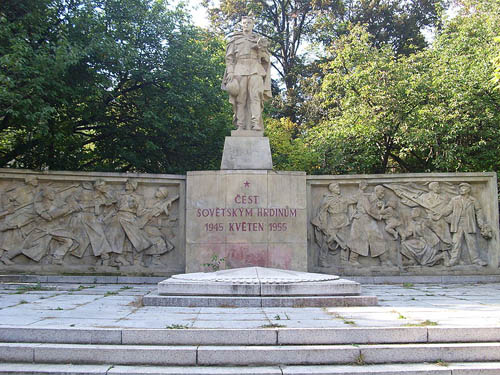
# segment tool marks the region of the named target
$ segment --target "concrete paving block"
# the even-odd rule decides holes
[[[118,277],[116,276],[101,276],[97,275],[96,277],[95,275],[95,281],[93,281],[97,284],[116,284],[117,282]]]
[[[341,344],[400,343],[425,343],[427,340],[427,329],[424,327],[392,328],[330,328],[312,329],[308,328],[300,329],[289,329],[283,328],[278,330],[278,341],[279,345],[297,345],[301,344],[310,345],[319,345],[324,344],[328,345]]]
[[[117,279],[117,283],[120,284],[156,284],[160,282],[166,278],[164,277],[142,277],[122,276],[118,276]]]
[[[260,285],[256,284],[247,284],[243,283],[239,284],[225,283],[207,283],[197,282],[177,281],[174,279],[169,279],[158,283],[158,295],[182,295],[205,296],[213,295],[216,296],[258,296],[261,294]]]
[[[64,276],[54,275],[51,275],[47,276],[47,282],[50,283],[66,283],[81,284],[85,284],[94,283],[95,277],[91,276]]]
[[[47,276],[35,275],[0,275],[0,283],[36,283],[38,282],[42,283],[46,282],[47,278]]]
[[[176,329],[144,330],[124,329],[122,333],[123,344],[132,345],[146,344],[147,345],[275,345],[277,342],[277,335],[275,330],[236,329],[214,329],[210,330],[204,329]]]
[[[473,363],[453,363],[449,365],[450,370],[452,371],[452,375],[496,375],[500,374],[500,362],[480,363],[477,362]]]
[[[0,341],[7,342],[21,342],[44,343],[54,343],[105,344],[121,344],[121,329],[90,329],[68,328],[43,328],[21,327],[3,327],[0,331]]]
[[[350,363],[355,362],[360,353],[359,349],[353,346],[328,346],[261,346],[257,347],[247,346],[200,346],[198,349],[198,365],[231,365],[236,366],[259,365],[288,364],[319,364]]]
[[[428,327],[428,339],[429,343],[436,342],[500,342],[500,327],[489,327]],[[497,317],[498,319],[498,312]]]
[[[357,295],[361,292],[361,288],[360,284],[349,280],[344,280],[335,280],[320,282],[314,282],[291,284],[261,284],[261,295],[264,296],[320,296],[334,296]]]
[[[60,363],[103,364],[107,363],[120,364],[140,364],[163,365],[196,365],[196,346],[184,346],[180,347],[170,346],[144,346],[122,345],[101,345],[41,344],[35,348],[34,361],[44,363]]]
[[[34,348],[40,344],[20,343],[0,343],[0,362],[33,362],[34,354]]]
[[[473,344],[430,344],[382,345],[371,345],[373,346],[360,345],[360,349],[366,363],[404,363],[435,362],[439,361],[450,362],[491,361],[500,361],[500,343],[481,343]]]
[[[440,367],[433,364],[400,364],[396,365],[392,364],[386,364],[382,365],[349,365],[327,366],[282,366],[283,375],[452,375],[451,370],[445,367]]]
[[[156,367],[152,366],[148,367],[140,366],[116,366],[108,371],[107,375],[282,375],[281,369],[277,366],[273,367],[268,366],[268,367],[261,366],[257,367],[201,367]]]
[[[247,297],[243,298],[233,297],[207,296],[160,296],[153,292],[143,297],[143,303],[147,306],[170,306],[193,307],[261,307],[261,297]]]
[[[327,296],[320,296],[316,297],[266,297],[262,298],[262,307],[295,307],[297,308],[309,306],[308,307],[340,306],[344,306],[344,296],[337,296],[333,297]]]
[[[0,375],[106,375],[108,368],[109,370],[110,365],[83,365],[61,364],[38,364],[16,363],[3,363],[0,367]]]
[[[345,296],[344,299],[344,304],[346,307],[355,306],[376,306],[378,303],[378,298],[375,296],[366,296],[360,295],[362,296]]]

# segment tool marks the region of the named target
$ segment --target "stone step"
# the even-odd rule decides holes
[[[416,327],[364,328],[359,327],[339,328],[286,328],[252,329],[140,329],[102,328],[70,328],[36,327],[2,326],[0,330],[0,342],[9,343],[24,342],[43,343],[139,345],[291,345],[328,345],[351,344],[392,344],[431,343],[500,342],[500,327]]]
[[[377,296],[367,296],[363,295],[351,296],[299,296],[267,297],[263,296],[255,297],[231,296],[209,296],[159,295],[157,290],[148,294],[143,297],[144,306],[188,307],[229,307],[233,308],[240,307],[343,307],[366,306],[376,306],[378,302]]]
[[[349,364],[356,363],[376,364],[393,363],[452,362],[485,362],[500,361],[500,342],[490,342],[488,343],[456,343],[422,344],[328,345],[235,346],[202,345],[198,346],[150,345],[106,345],[10,343],[0,343],[0,362],[53,363],[94,364],[139,365],[214,366],[295,365]]]
[[[206,366],[184,366],[180,367],[172,366],[127,366],[106,364],[102,365],[43,364],[11,363],[2,363],[0,367],[0,375],[129,375],[342,375],[482,375],[500,375],[500,362],[480,363],[441,363],[423,364],[409,363],[399,364],[365,365],[291,366],[228,367]]]

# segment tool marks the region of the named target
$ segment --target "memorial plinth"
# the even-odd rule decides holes
[[[234,130],[231,137],[226,137],[221,165],[221,170],[271,170],[273,167],[269,139],[263,136],[263,132],[259,131]]]
[[[242,268],[205,273],[196,273],[177,275],[158,283],[158,292],[144,296],[144,305],[166,306],[261,307],[282,307],[327,306],[371,306],[377,304],[377,296],[360,296],[361,288],[359,283],[348,280],[340,279],[339,276],[257,267]]]
[[[214,256],[218,259],[224,258],[220,268],[233,268],[253,266],[269,267],[302,271],[307,271],[307,221],[305,172],[278,172],[270,170],[227,170],[225,171],[210,171],[188,172],[187,178],[186,257],[186,272],[207,271]]]

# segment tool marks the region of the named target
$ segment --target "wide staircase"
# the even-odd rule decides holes
[[[325,374],[427,375],[431,374],[470,375],[500,374],[500,328],[423,327],[386,328],[310,328],[296,329],[279,327],[258,329],[148,329],[0,327],[0,374],[93,374],[107,374],[148,375],[152,374],[237,375],[261,374],[272,375]]]

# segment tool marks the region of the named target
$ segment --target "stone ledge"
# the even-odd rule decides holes
[[[330,307],[335,306],[339,307],[354,306],[377,306],[377,297],[373,296],[295,296],[291,297],[287,296],[283,297],[237,297],[215,296],[191,296],[169,295],[171,296],[160,295],[155,291],[143,297],[143,302],[145,306],[166,306],[189,307]]]

